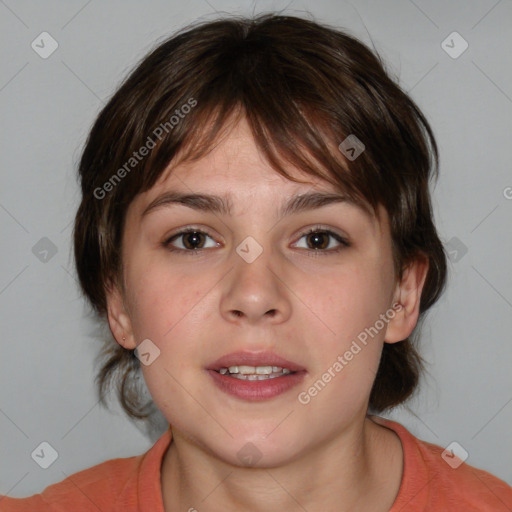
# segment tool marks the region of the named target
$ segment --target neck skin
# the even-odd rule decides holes
[[[403,452],[399,438],[394,432],[364,417],[334,438],[287,464],[276,468],[240,468],[223,462],[206,452],[173,429],[173,439],[164,457],[161,470],[162,492],[165,511],[182,510],[237,512],[243,510],[254,512],[267,512],[271,510],[301,511],[332,510],[347,512],[351,510],[379,512],[389,511],[399,491],[403,468]]]

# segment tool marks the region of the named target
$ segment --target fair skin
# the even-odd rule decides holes
[[[246,510],[257,512],[272,510],[305,511],[332,510],[389,511],[399,489],[403,467],[401,443],[395,433],[367,417],[368,400],[384,343],[400,342],[412,332],[418,319],[420,296],[428,265],[422,260],[413,261],[399,283],[393,269],[389,226],[386,211],[381,209],[380,220],[347,201],[290,214],[278,220],[278,209],[293,196],[314,191],[337,193],[331,184],[313,180],[296,170],[290,173],[308,183],[295,183],[277,174],[259,153],[244,117],[224,139],[202,160],[180,164],[162,177],[152,189],[137,196],[128,209],[122,248],[124,291],[114,286],[108,292],[108,319],[113,336],[128,350],[149,338],[161,352],[151,365],[140,367],[155,403],[172,426],[173,440],[163,459],[161,481],[165,510],[231,511]],[[255,402],[228,395],[215,386],[205,367],[223,355],[240,350],[257,352],[270,350],[307,368],[302,384],[270,399]],[[309,389],[365,329],[373,325],[396,302],[403,306],[384,327],[307,405],[298,401],[298,393]],[[161,206],[141,215],[145,208],[163,192],[170,191],[232,196],[233,215],[197,211],[183,205]],[[235,250],[250,235],[264,250],[252,263],[247,263]],[[243,463],[236,453],[250,441],[263,456],[251,466]],[[344,247],[332,236],[318,240],[304,232],[317,225],[342,236],[351,244]],[[174,239],[168,246],[182,251],[172,252],[162,243],[189,226],[208,233],[196,240],[186,235]],[[205,249],[200,254],[192,253],[194,244]]]

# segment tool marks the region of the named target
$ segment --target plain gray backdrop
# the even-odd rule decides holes
[[[426,319],[420,348],[430,368],[414,401],[388,415],[404,424],[414,435],[444,447],[456,440],[469,454],[468,463],[489,471],[512,485],[512,270],[512,174],[511,170],[512,68],[512,6],[510,0],[410,1],[270,1],[246,2],[220,0],[158,1],[61,1],[45,2],[0,0],[0,27],[3,51],[0,87],[2,116],[0,213],[2,246],[0,284],[1,329],[0,493],[16,497],[31,495],[73,473],[112,458],[134,456],[149,449],[165,427],[164,422],[150,428],[127,419],[113,399],[111,412],[99,406],[94,385],[96,355],[100,347],[95,327],[77,287],[71,245],[72,221],[79,199],[75,167],[92,121],[124,76],[154,44],[195,19],[211,20],[221,14],[253,14],[284,9],[283,14],[302,16],[308,10],[316,19],[344,28],[378,50],[403,87],[420,106],[433,127],[441,150],[441,177],[433,191],[436,223],[451,257],[448,290]],[[30,455],[45,441],[56,450],[59,458],[47,469],[42,469]],[[59,46],[50,56],[52,41],[42,32],[47,32]]]

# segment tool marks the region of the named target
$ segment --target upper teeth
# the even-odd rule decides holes
[[[251,375],[249,374],[268,375],[275,373],[281,372],[285,374],[292,372],[289,369],[275,366],[256,366],[258,367],[251,366],[240,365],[236,366],[231,366],[228,368],[222,368],[218,371],[222,374],[226,374],[229,370],[229,373],[236,374]]]

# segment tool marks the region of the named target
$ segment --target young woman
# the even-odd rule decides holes
[[[168,512],[175,511],[446,511],[504,511],[512,508],[512,489],[498,478],[464,463],[453,451],[418,440],[399,424],[374,415],[404,402],[416,387],[422,364],[411,337],[425,312],[437,301],[446,281],[446,257],[432,220],[429,184],[436,173],[437,147],[428,122],[410,98],[390,79],[379,59],[363,44],[339,30],[301,18],[268,14],[251,19],[227,18],[186,28],[153,50],[130,75],[101,112],[90,133],[79,167],[82,195],[74,230],[76,264],[82,289],[101,319],[107,320],[113,336],[109,357],[99,374],[101,396],[111,378],[116,378],[122,405],[130,416],[142,418],[146,410],[138,395],[137,378],[141,373],[157,407],[169,422],[169,429],[145,455],[109,461],[75,474],[30,498],[0,500],[0,511],[101,510]]]

